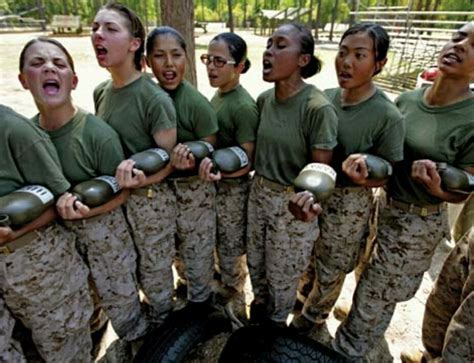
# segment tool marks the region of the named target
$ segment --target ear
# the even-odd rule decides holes
[[[309,54],[300,54],[298,61],[298,65],[302,68],[309,64],[312,56]]]
[[[28,90],[29,89],[28,84],[28,83],[22,73],[19,73],[18,78],[24,89]]]
[[[130,51],[133,52],[137,51],[139,48],[141,44],[141,39],[137,38],[132,38],[131,44],[129,48]]]
[[[72,81],[72,90],[75,90],[78,84],[78,76],[74,73]]]
[[[374,74],[377,74],[381,72],[387,62],[387,58],[382,59],[384,60],[376,61],[375,64],[375,69]]]
[[[235,68],[236,69],[238,73],[242,73],[245,67],[245,63],[244,62],[240,62]]]

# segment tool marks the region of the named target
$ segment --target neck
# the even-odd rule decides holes
[[[372,81],[355,88],[347,89],[341,88],[341,104],[344,106],[355,105],[363,102],[373,96],[376,91],[376,88]]]
[[[275,82],[275,95],[276,99],[281,101],[289,98],[293,96],[299,92],[306,84],[300,76],[299,76],[288,79]]]
[[[46,108],[38,105],[39,113],[39,123],[42,128],[48,131],[52,131],[60,128],[70,121],[73,118],[77,111],[77,107],[75,107],[72,103],[68,103],[68,104],[60,107],[54,108]]]
[[[131,83],[140,77],[142,73],[135,68],[133,63],[127,62],[122,65],[113,68],[109,68],[111,75],[114,88],[121,88]]]
[[[233,90],[239,86],[239,80],[237,79],[238,80],[229,83],[219,88],[219,92],[222,93],[227,93]]]
[[[457,103],[474,96],[470,88],[469,80],[465,79],[454,79],[445,77],[441,74],[435,81],[434,84],[428,87],[424,94],[424,99],[427,104],[431,106],[446,106]]]

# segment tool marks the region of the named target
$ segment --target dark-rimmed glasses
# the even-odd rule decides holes
[[[207,66],[211,64],[212,63],[215,67],[220,68],[224,67],[227,64],[235,64],[237,63],[233,60],[228,60],[224,58],[207,54],[202,54],[200,58],[202,63]]]

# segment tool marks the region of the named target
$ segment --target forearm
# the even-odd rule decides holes
[[[156,173],[151,175],[147,176],[146,180],[142,187],[162,182],[164,180],[175,170],[171,163],[168,163],[165,167]]]
[[[123,204],[127,199],[130,194],[130,192],[128,189],[124,189],[115,197],[111,200],[104,204],[95,208],[90,209],[89,213],[83,218],[88,218],[107,213],[113,210]]]
[[[55,207],[51,206],[37,218],[31,222],[23,226],[19,229],[13,230],[11,236],[8,241],[14,240],[26,234],[42,227],[46,225],[52,221],[56,219],[57,215]]]
[[[223,179],[232,178],[237,178],[248,174],[251,170],[251,165],[249,164],[244,168],[237,171],[233,173],[221,173]]]

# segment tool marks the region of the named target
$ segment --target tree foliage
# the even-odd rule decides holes
[[[434,10],[457,11],[474,11],[474,0],[359,0],[359,10],[364,10],[370,6],[407,6],[411,1],[413,10],[419,10],[430,11]],[[242,26],[245,21],[252,21],[260,9],[283,9],[291,7],[309,7],[312,0],[232,0],[232,12],[236,26]],[[107,0],[42,0],[47,21],[50,21],[54,14],[69,14],[80,15],[84,24],[91,23],[97,9]],[[228,21],[228,6],[229,0],[194,0],[194,16],[197,21],[220,21],[224,22]],[[141,16],[143,20],[147,19],[150,26],[160,24],[159,13],[159,6],[160,0],[123,0],[121,2],[131,7]],[[36,6],[39,0],[0,0],[0,14],[19,14],[30,17],[39,18],[39,14]],[[336,22],[347,22],[349,18],[349,13],[353,0],[339,0]],[[330,21],[334,3],[334,0],[322,0],[320,19],[322,24]],[[316,1],[313,1],[313,13],[316,13]]]

